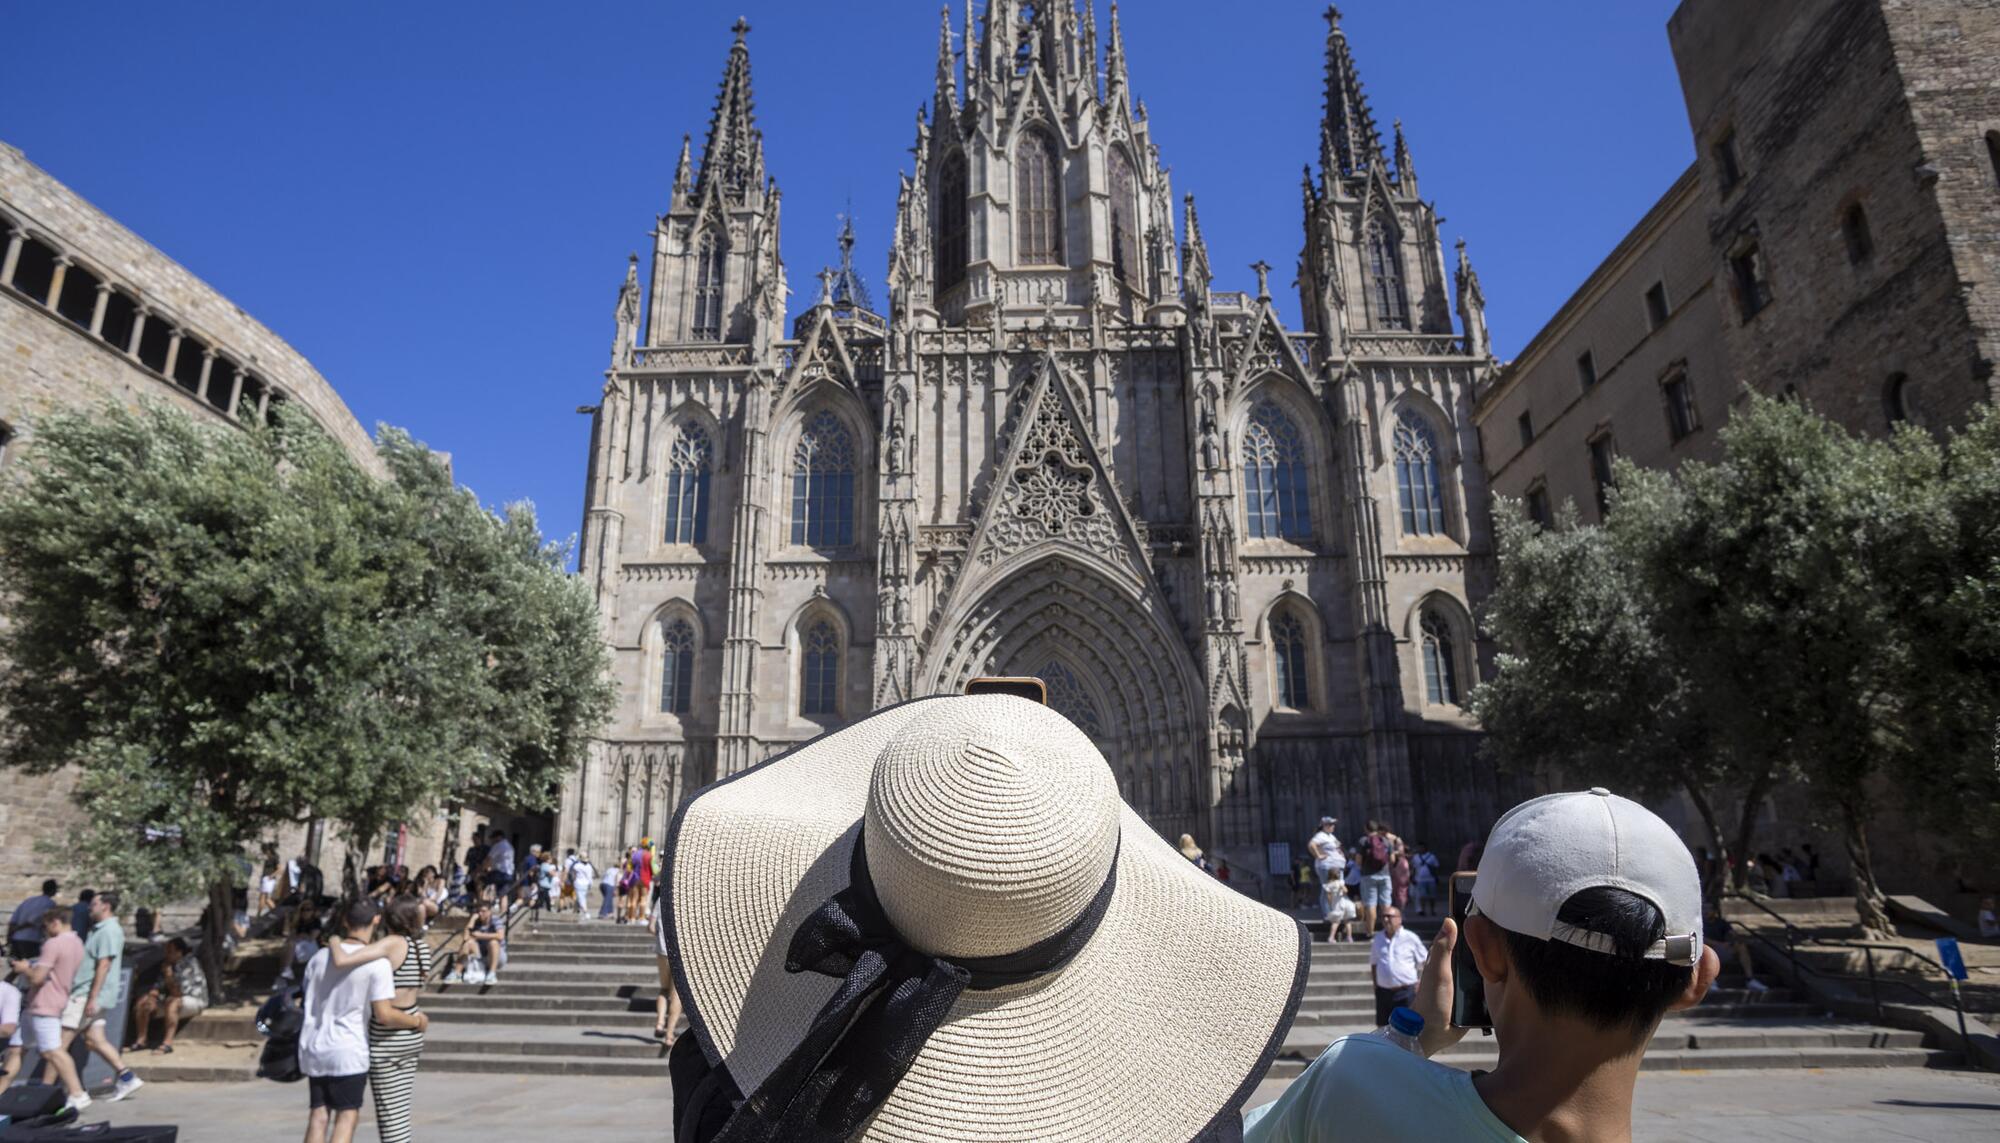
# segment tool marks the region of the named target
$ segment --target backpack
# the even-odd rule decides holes
[[[268,1039],[260,1055],[256,1076],[286,1083],[295,1082],[304,1076],[297,1056],[303,1025],[303,1014],[292,1002],[290,992],[279,992],[266,1001],[256,1014],[256,1025]]]
[[[1369,834],[1362,841],[1360,854],[1362,870],[1367,874],[1379,873],[1385,869],[1391,859],[1392,850],[1387,838],[1379,834]]]

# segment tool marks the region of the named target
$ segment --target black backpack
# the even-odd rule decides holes
[[[256,1017],[257,1027],[268,1037],[259,1059],[257,1077],[288,1083],[304,1078],[298,1059],[298,1051],[303,1025],[303,1014],[293,1002],[291,992],[280,992],[273,995],[259,1010]]]

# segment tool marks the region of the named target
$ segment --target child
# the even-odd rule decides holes
[[[1336,941],[1343,943],[1351,942],[1353,938],[1351,926],[1357,915],[1356,905],[1347,893],[1344,881],[1336,880],[1328,883],[1326,889],[1331,901],[1332,908],[1329,917],[1330,926],[1328,938],[1330,943]]]

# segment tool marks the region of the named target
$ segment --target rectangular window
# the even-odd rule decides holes
[[[1523,411],[1519,416],[1517,422],[1519,430],[1521,447],[1525,449],[1534,442],[1535,434],[1530,411]]]
[[[1581,389],[1588,391],[1599,381],[1593,353],[1585,350],[1577,359],[1576,366]]]
[[[1731,257],[1730,262],[1741,319],[1747,322],[1767,306],[1770,300],[1770,291],[1766,271],[1759,247],[1753,242]]]
[[[1692,434],[1697,425],[1689,383],[1685,371],[1676,371],[1663,382],[1663,396],[1666,406],[1671,439],[1677,442]]]
[[[1720,186],[1725,193],[1733,189],[1742,179],[1743,175],[1737,148],[1736,132],[1732,127],[1721,136],[1712,149]]]
[[[1667,322],[1670,312],[1666,292],[1663,283],[1655,283],[1646,293],[1645,298],[1650,330],[1657,330]]]
[[[1612,464],[1615,453],[1613,438],[1607,433],[1592,439],[1589,443],[1589,458],[1595,490],[1595,497],[1600,519],[1608,510],[1608,492],[1613,482]]]
[[[1525,498],[1525,509],[1530,519],[1542,527],[1547,528],[1552,523],[1548,495],[1545,484],[1539,481],[1528,489]]]

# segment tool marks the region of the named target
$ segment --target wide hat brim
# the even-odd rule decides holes
[[[936,1140],[1192,1140],[1223,1116],[1236,1116],[1276,1053],[1303,991],[1310,948],[1303,927],[1203,874],[1122,804],[1121,840],[1112,901],[1089,943],[1062,969],[1026,984],[963,994],[858,1138],[906,1143]],[[881,711],[696,793],[678,812],[668,839],[667,932],[675,981],[701,1049],[748,1094],[794,1048],[840,981],[829,976],[783,970],[791,935],[823,901],[845,887],[875,762],[885,745],[931,701],[920,699]]]

